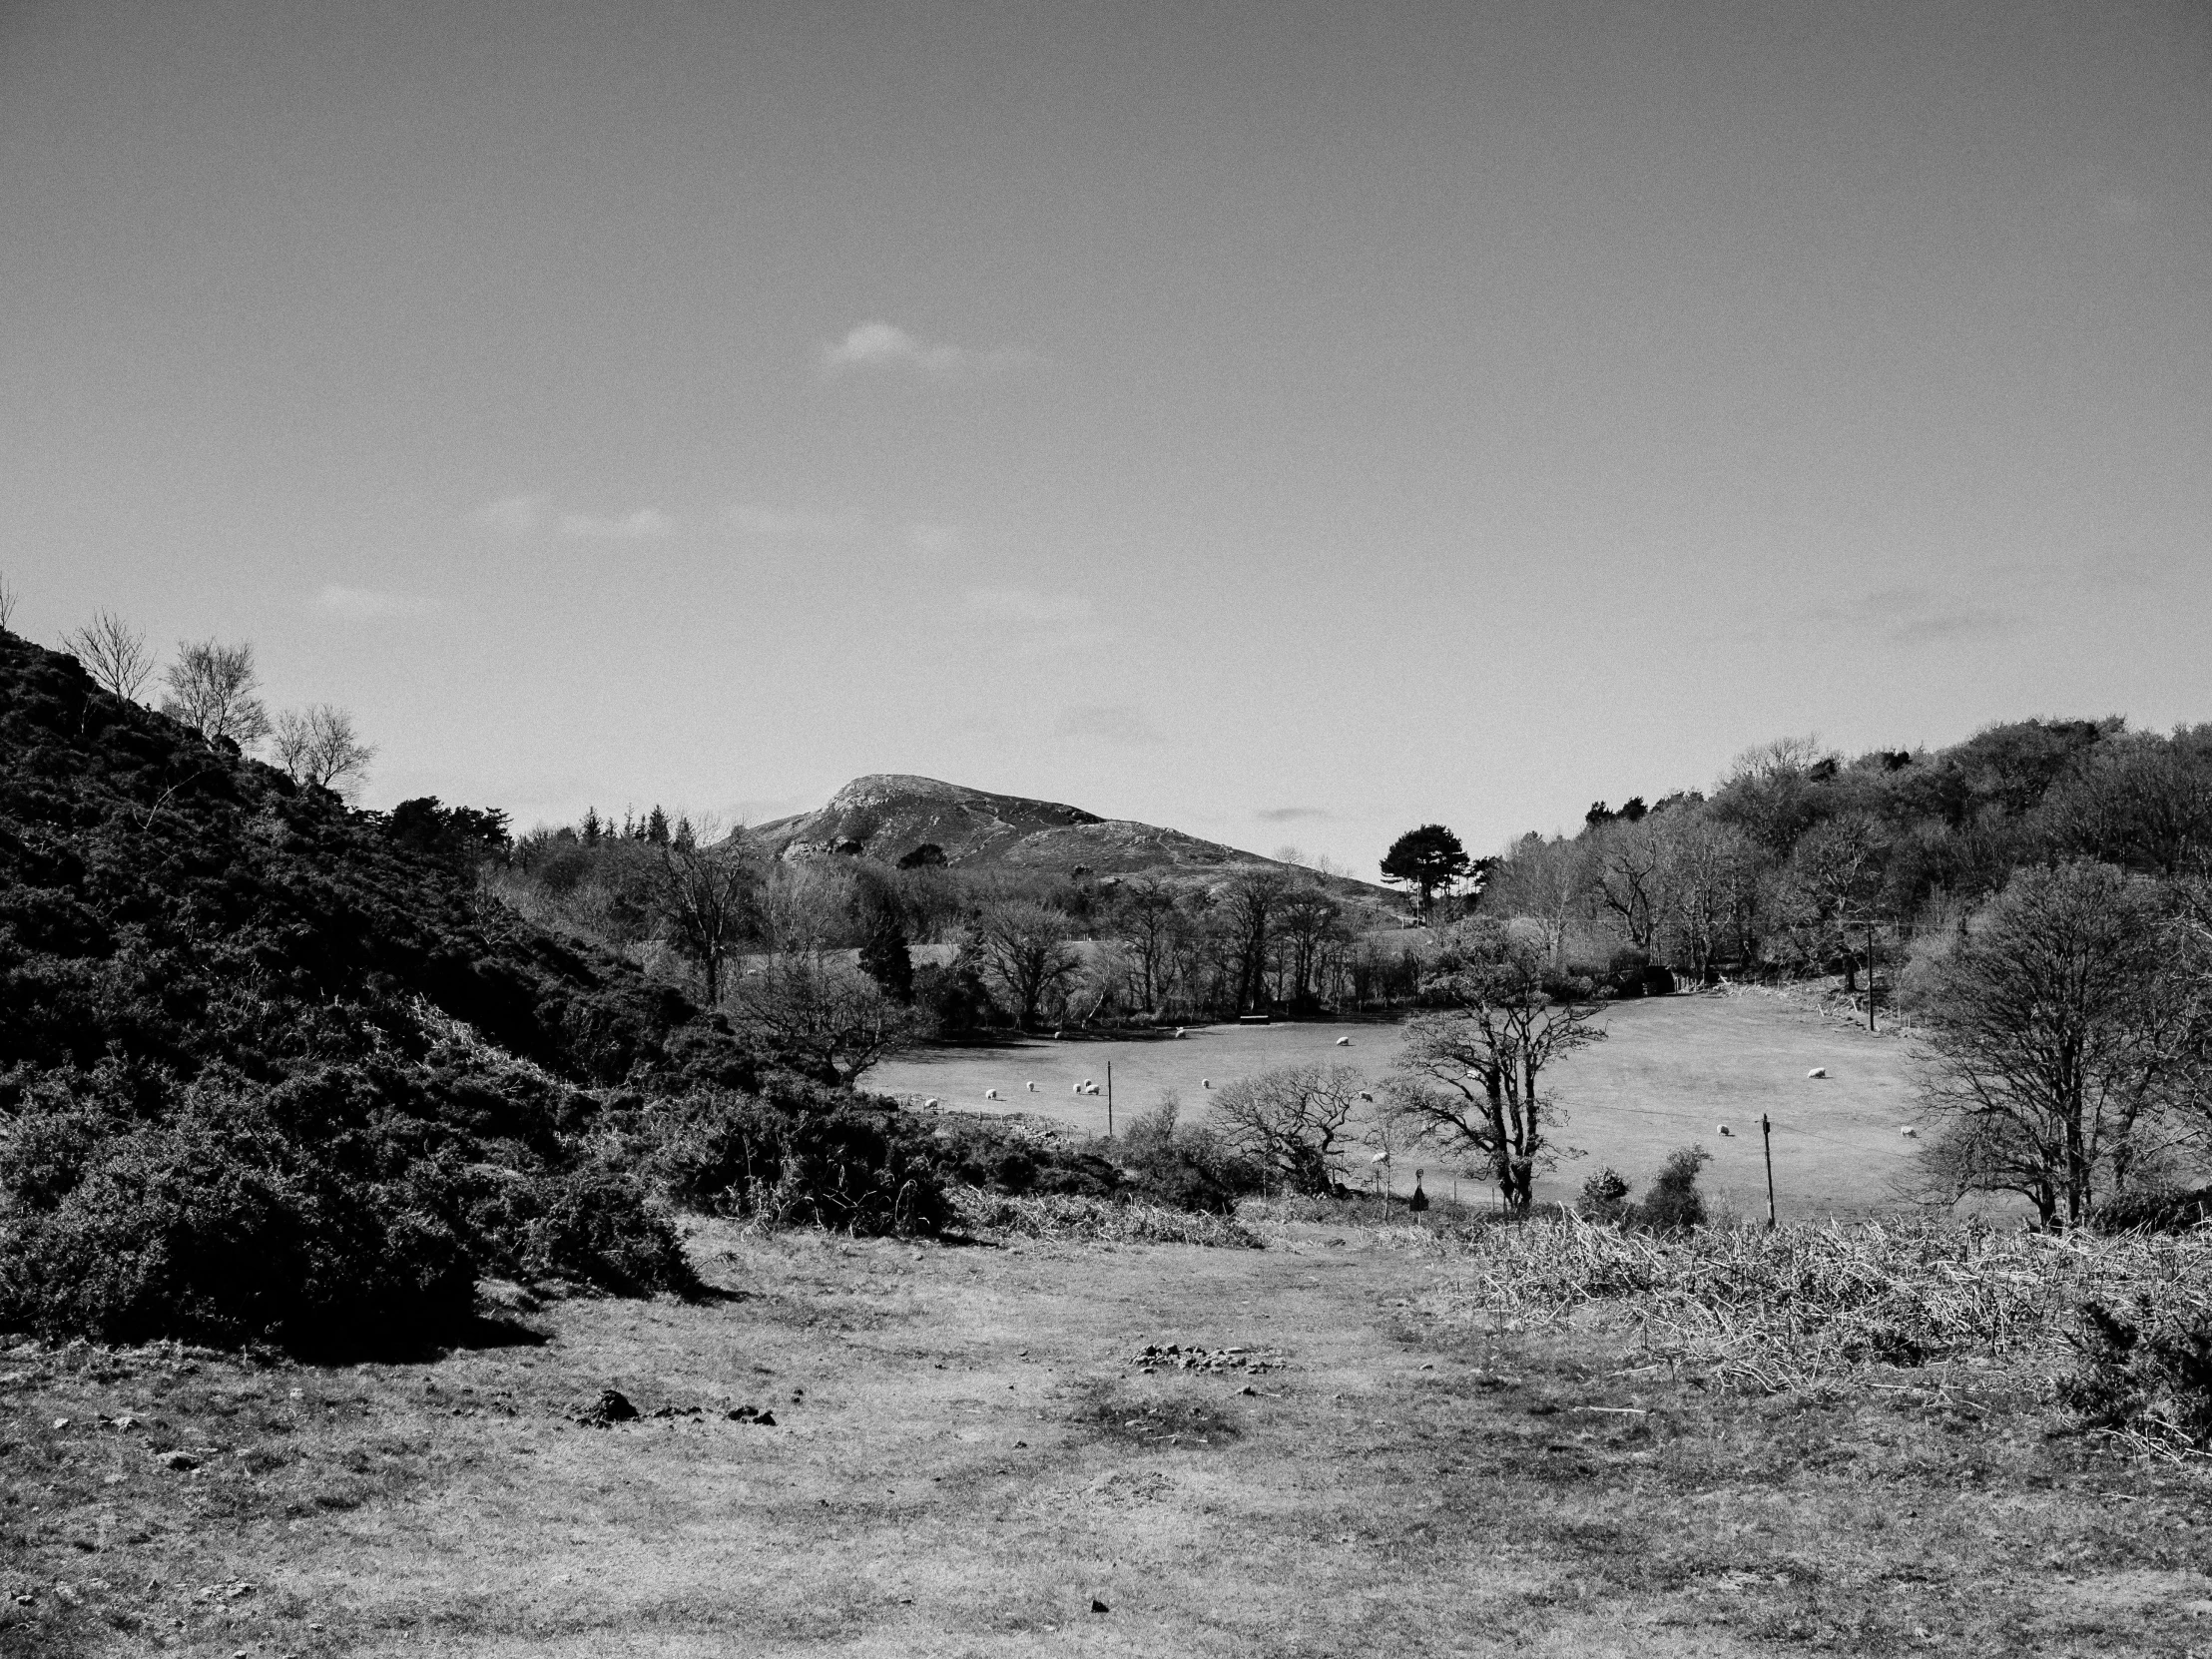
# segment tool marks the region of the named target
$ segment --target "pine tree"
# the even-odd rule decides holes
[[[585,846],[596,846],[606,832],[606,828],[594,809],[588,807],[580,827],[580,838]]]
[[[875,905],[858,957],[859,966],[886,994],[902,1005],[910,1005],[914,997],[913,969],[907,939],[896,907],[888,903]]]
[[[644,829],[644,838],[648,843],[658,846],[668,845],[671,837],[669,822],[662,808],[657,803],[651,810]]]

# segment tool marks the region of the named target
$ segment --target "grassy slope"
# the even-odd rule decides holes
[[[1552,1076],[1569,1118],[1566,1143],[1586,1150],[1538,1188],[1540,1198],[1570,1198],[1590,1171],[1610,1163],[1641,1187],[1671,1149],[1695,1141],[1716,1154],[1707,1188],[1746,1215],[1764,1213],[1764,1173],[1756,1124],[1762,1109],[1774,1117],[1777,1195],[1785,1215],[1848,1214],[1894,1202],[1893,1182],[1912,1173],[1914,1145],[1897,1132],[1912,1116],[1906,1045],[1892,1034],[1872,1035],[1790,998],[1749,991],[1737,995],[1668,997],[1617,1004],[1605,1015],[1609,1039],[1562,1061]],[[947,1106],[984,1110],[983,1089],[998,1088],[1008,1110],[1035,1111],[1091,1133],[1104,1131],[1104,1101],[1070,1094],[1075,1080],[1103,1077],[1111,1059],[1119,1112],[1149,1110],[1164,1089],[1175,1089],[1187,1113],[1203,1108],[1208,1077],[1216,1084],[1276,1065],[1313,1061],[1352,1064],[1377,1077],[1384,1075],[1399,1038],[1388,1024],[1313,1024],[1195,1027],[1184,1040],[1026,1042],[1000,1049],[939,1051],[886,1064],[867,1077],[868,1088],[903,1098],[940,1097]],[[1409,1190],[1414,1158],[1406,1158],[1396,1181]],[[1807,1080],[1816,1065],[1830,1070],[1826,1081]],[[1715,1130],[1722,1121],[1737,1132],[1724,1140]]]
[[[1434,1259],[1313,1229],[1270,1251],[916,1247],[798,1236],[765,1243],[710,1229],[693,1241],[703,1268],[745,1294],[715,1307],[578,1301],[532,1316],[546,1345],[482,1350],[421,1367],[259,1370],[236,1361],[24,1349],[0,1356],[0,1654],[123,1652],[520,1655],[1624,1653],[2177,1652],[2212,1633],[2206,1481],[2049,1440],[2001,1400],[1946,1404],[1899,1383],[1845,1400],[1722,1397],[1663,1380],[1601,1336],[1481,1335],[1422,1322],[1413,1307],[1441,1271]],[[1283,1350],[1290,1368],[1254,1379],[1138,1375],[1132,1352],[1166,1341]],[[773,1404],[774,1429],[687,1416],[591,1431],[563,1417],[610,1382],[646,1406]],[[193,1474],[159,1467],[146,1440],[223,1447]],[[96,1424],[128,1410],[151,1420],[130,1432]]]

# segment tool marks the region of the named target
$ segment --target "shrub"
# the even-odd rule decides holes
[[[2101,1300],[2086,1300],[2078,1309],[2079,1329],[2071,1335],[2078,1359],[2077,1369],[2057,1382],[2057,1398],[2083,1425],[2136,1435],[2158,1448],[2212,1449],[2212,1310],[2202,1306],[2160,1307],[2141,1294],[2125,1310]]]
[[[1207,1127],[1178,1124],[1179,1104],[1171,1091],[1153,1112],[1137,1116],[1125,1130],[1118,1147],[1121,1163],[1131,1180],[1130,1197],[1179,1210],[1231,1215],[1242,1197],[1263,1191],[1266,1182],[1258,1165],[1239,1155]]]
[[[896,1109],[841,1102],[827,1109],[793,1109],[756,1096],[719,1095],[664,1108],[673,1116],[650,1166],[677,1205],[707,1213],[750,1218],[771,1226],[819,1226],[870,1235],[938,1232],[949,1211],[930,1141]]]
[[[1588,1219],[1607,1224],[1619,1224],[1627,1220],[1632,1208],[1628,1200],[1630,1185],[1616,1170],[1606,1167],[1585,1180],[1581,1190],[1580,1213]]]
[[[1635,1219],[1644,1226],[1658,1232],[1678,1232],[1704,1225],[1708,1215],[1697,1183],[1700,1170],[1713,1156],[1699,1147],[1681,1148],[1670,1154],[1645,1199],[1635,1207]]]
[[[209,1089],[167,1121],[128,1128],[84,1112],[39,1126],[43,1162],[30,1182],[17,1182],[14,1160],[0,1161],[0,1324],[55,1338],[79,1334],[112,1344],[166,1338],[225,1344],[264,1339],[298,1349],[355,1349],[433,1337],[470,1312],[474,1274],[465,1241],[402,1181],[380,1180],[301,1146],[250,1100]],[[63,1162],[73,1166],[65,1183],[52,1180]]]
[[[2100,1230],[2107,1232],[2131,1231],[2165,1233],[2187,1232],[2212,1224],[2212,1185],[2188,1190],[2156,1189],[2123,1197],[2099,1208],[2095,1220]]]
[[[497,1168],[477,1172],[487,1185],[467,1210],[479,1270],[522,1281],[561,1279],[577,1281],[621,1295],[696,1294],[701,1285],[670,1219],[651,1208],[636,1180],[622,1172],[592,1165],[535,1177]]]

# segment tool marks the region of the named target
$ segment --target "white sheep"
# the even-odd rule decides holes
[[[1918,1138],[1918,1128],[1910,1126],[1903,1126],[1900,1130],[1901,1136],[1907,1138]]]
[[[1212,1085],[1210,1079],[1202,1079],[1202,1088],[1211,1089]]]
[[[924,1108],[930,1110],[937,1110],[941,1104],[936,1097],[928,1097],[923,1102]]]
[[[1807,1072],[1808,1079],[1825,1079],[1828,1075],[1827,1067],[1814,1067]]]
[[[1035,1081],[1028,1081],[1026,1084],[1027,1091],[1033,1093],[1038,1092],[1038,1087]]]
[[[1352,1040],[1348,1035],[1335,1040],[1335,1045],[1340,1047],[1351,1046]]]
[[[1724,1122],[1716,1126],[1719,1136],[1732,1138],[1734,1133],[1730,1126]]]
[[[1185,1027],[1177,1027],[1174,1033],[1175,1038],[1179,1039],[1185,1037]]]
[[[985,1100],[996,1101],[1001,1099],[999,1091],[994,1088],[985,1089],[983,1097]]]

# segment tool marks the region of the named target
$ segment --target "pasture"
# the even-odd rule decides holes
[[[1702,1180],[1710,1198],[1747,1219],[1765,1217],[1765,1174],[1757,1122],[1763,1110],[1773,1118],[1777,1206],[1784,1219],[1857,1215],[1898,1205],[1915,1171],[1917,1143],[1898,1133],[1912,1118],[1913,1089],[1906,1043],[1892,1033],[1871,1034],[1817,1010],[1801,998],[1748,989],[1615,1003],[1602,1017],[1608,1038],[1567,1058],[1546,1078],[1564,1110],[1563,1144],[1582,1151],[1536,1185],[1539,1201],[1572,1199],[1587,1175],[1610,1164],[1641,1190],[1671,1149],[1696,1143],[1715,1155]],[[1106,1132],[1105,1100],[1070,1092],[1085,1077],[1103,1081],[1112,1062],[1117,1119],[1151,1109],[1171,1089],[1188,1117],[1203,1112],[1207,1091],[1237,1077],[1296,1062],[1342,1063],[1381,1079],[1400,1046],[1401,1028],[1394,1023],[1345,1021],[1189,1028],[1185,1037],[1028,1039],[996,1048],[935,1050],[884,1064],[862,1086],[912,1103],[933,1096],[949,1108],[1032,1112],[1086,1134]],[[1430,1154],[1425,1185],[1432,1196],[1450,1193],[1448,1160]],[[1393,1149],[1394,1188],[1409,1192],[1419,1156]],[[1485,1197],[1479,1184],[1461,1179],[1463,1197]]]
[[[1667,1370],[1618,1331],[1466,1318],[1457,1289],[1468,1265],[1410,1230],[1275,1224],[1265,1250],[994,1241],[960,1245],[754,1235],[709,1222],[690,1241],[714,1301],[508,1303],[488,1342],[432,1361],[325,1368],[194,1352],[15,1345],[0,1364],[0,1656],[399,1656],[492,1659],[742,1655],[1610,1655],[2174,1653],[2205,1644],[2212,1598],[2200,1543],[2212,1514],[2203,1476],[2042,1435],[2033,1408],[1971,1363],[1869,1373],[1870,1385],[1744,1395]],[[641,1413],[602,1427],[576,1420],[610,1386]],[[1230,1365],[1181,1366],[1166,1346],[1243,1352]]]

